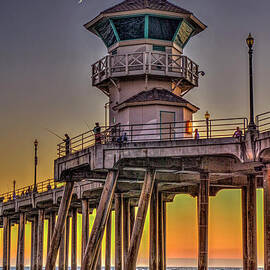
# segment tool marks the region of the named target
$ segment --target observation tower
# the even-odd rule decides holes
[[[185,94],[199,84],[199,66],[189,58],[183,54],[185,47],[192,37],[204,30],[206,26],[190,12],[165,0],[127,0],[102,12],[90,22],[85,24],[85,28],[102,39],[108,50],[108,55],[92,65],[92,84],[106,94],[109,98],[109,126],[117,124],[125,125],[148,124],[175,122],[192,120],[192,116],[199,108],[183,98]],[[170,136],[185,136],[174,134]]]

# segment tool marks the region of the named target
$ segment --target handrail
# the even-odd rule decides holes
[[[99,83],[102,81],[107,79],[112,76],[125,76],[129,74],[132,75],[132,74],[137,75],[138,73],[161,74],[175,77],[175,76],[184,78],[185,79],[195,86],[198,86],[199,70],[199,66],[189,58],[183,55],[170,54],[163,52],[150,51],[148,52],[136,52],[123,54],[109,55],[104,57],[92,65],[92,74],[93,86]]]
[[[259,131],[260,132],[270,131],[270,111],[266,112],[260,114],[256,116],[256,124],[257,128]]]
[[[82,134],[70,139],[68,153],[65,142],[58,143],[58,157],[62,157],[70,153],[74,153],[93,146],[96,144],[122,144],[128,142],[142,142],[174,140],[185,140],[194,138],[195,133],[195,129],[198,129],[201,139],[205,139],[225,137],[232,137],[237,127],[239,127],[242,131],[244,137],[247,131],[248,123],[247,118],[230,118],[226,119],[209,119],[209,121],[204,120],[173,122],[139,124],[127,125],[122,125],[118,124],[108,128],[104,127],[101,127],[101,133],[95,136],[92,131],[88,131]]]
[[[40,193],[55,189],[60,187],[64,185],[64,183],[58,183],[53,180],[55,179],[49,179],[42,182],[37,183],[36,190],[34,190],[34,185],[25,186],[25,187],[17,189],[14,191],[7,192],[0,195],[0,200],[4,202],[11,201],[18,198],[22,198],[30,196],[34,193]]]

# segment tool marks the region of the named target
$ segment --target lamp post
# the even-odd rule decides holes
[[[253,58],[253,51],[254,39],[251,35],[251,32],[246,40],[247,45],[249,49],[248,54],[249,52],[249,71],[250,89],[250,116],[249,129],[256,129],[256,126],[254,120],[254,106],[253,87],[253,66],[252,62]]]
[[[34,186],[33,191],[36,192],[37,192],[37,185],[36,181],[37,175],[37,165],[38,161],[37,152],[38,143],[37,138],[34,142],[35,156],[34,163],[35,161],[34,172]]]
[[[206,121],[207,135],[207,140],[209,137],[209,123],[210,115],[208,111],[206,111],[205,116]]]

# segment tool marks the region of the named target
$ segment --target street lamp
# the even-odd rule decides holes
[[[207,133],[207,140],[209,137],[209,123],[210,115],[208,111],[206,111],[205,116],[206,121]]]
[[[251,33],[249,33],[249,35],[247,39],[246,40],[247,45],[249,49],[248,54],[249,52],[249,68],[250,86],[250,116],[249,129],[256,129],[256,126],[254,120],[254,106],[253,89],[253,67],[252,69],[253,63],[252,65],[253,51],[254,39],[251,35]]]
[[[33,191],[36,192],[37,190],[37,185],[36,181],[37,175],[37,165],[38,161],[37,152],[38,143],[37,138],[34,142],[35,156],[34,163],[35,161],[34,172],[34,186]]]

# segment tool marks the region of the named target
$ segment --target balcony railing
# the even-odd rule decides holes
[[[118,77],[132,75],[139,75],[143,74],[160,75],[172,77],[186,80],[193,86],[198,86],[198,68],[199,66],[187,57],[182,55],[174,55],[165,53],[157,52],[138,52],[134,53],[130,53],[122,55],[110,55],[103,58],[94,64],[92,66],[92,81],[94,86],[95,86],[102,82],[111,77]]]
[[[204,120],[161,123],[143,124],[125,125],[116,125],[106,129],[101,127],[101,132],[96,138],[93,131],[89,131],[75,137],[70,140],[70,147],[68,150],[69,153],[74,153],[98,144],[109,144],[126,145],[126,143],[146,142],[163,141],[172,141],[189,139],[193,139],[195,136],[195,130],[197,129],[201,139],[206,139],[228,137],[232,137],[237,127],[239,127],[244,137],[247,129],[247,118],[230,118],[228,119],[212,119],[208,121]],[[58,145],[58,157],[64,157],[67,153],[66,144],[63,142]]]
[[[19,189],[16,189],[15,192],[8,192],[0,195],[0,200],[6,202],[10,200],[13,200],[18,198],[22,198],[30,196],[34,192],[41,193],[50,190],[58,188],[64,185],[64,183],[58,183],[53,180],[55,179],[49,179],[42,182],[38,183],[37,182],[36,190],[34,190],[34,185],[27,186]]]

